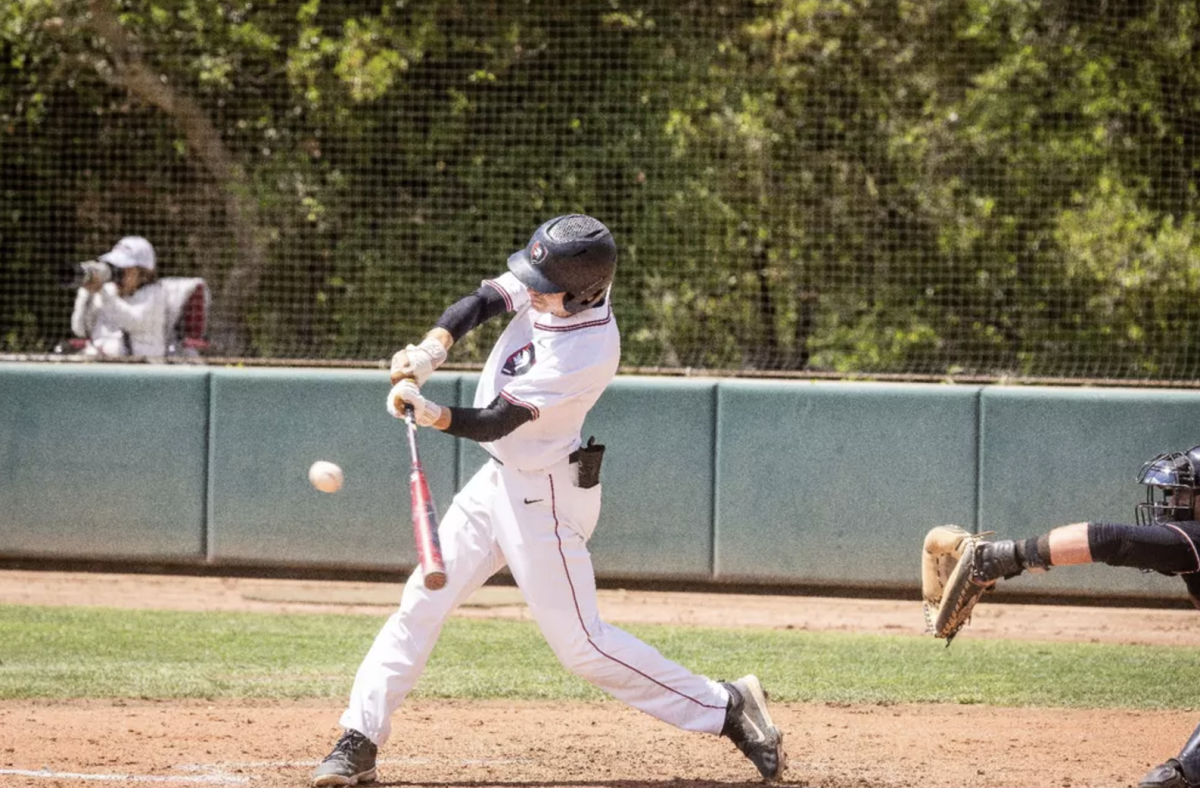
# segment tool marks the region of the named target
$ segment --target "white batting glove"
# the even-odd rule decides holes
[[[419,386],[411,379],[404,379],[391,388],[387,400],[387,410],[395,418],[405,418],[405,404],[413,406],[414,417],[418,426],[430,427],[442,416],[442,407],[420,395]]]
[[[396,352],[391,361],[391,377],[394,382],[404,378],[414,378],[418,385],[423,385],[433,373],[447,358],[447,349],[438,341],[431,337],[422,341],[420,345],[408,345],[404,350]]]

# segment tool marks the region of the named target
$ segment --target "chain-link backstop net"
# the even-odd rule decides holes
[[[154,243],[160,276],[204,277],[211,291],[206,354],[214,359],[375,364],[425,332],[446,306],[495,274],[544,219],[586,211],[611,226],[621,251],[613,300],[623,336],[623,368],[768,374],[1108,380],[1185,383],[1200,380],[1200,244],[1196,241],[1200,122],[1197,6],[1186,2],[866,0],[516,2],[317,0],[299,3],[23,0],[0,7],[0,350],[11,357],[71,352],[72,264],[104,253],[124,235],[142,235]],[[489,326],[451,355],[460,364],[479,364],[494,334]]]

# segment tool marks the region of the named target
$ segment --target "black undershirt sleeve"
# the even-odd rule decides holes
[[[1176,523],[1172,526],[1159,524],[1147,526],[1090,522],[1087,529],[1089,548],[1093,560],[1113,566],[1124,566],[1151,570],[1169,575],[1194,572],[1200,569],[1197,565],[1196,541],[1200,541],[1200,524],[1189,521]]]
[[[509,434],[523,424],[534,419],[533,413],[528,409],[514,404],[499,396],[486,408],[470,408],[450,407],[451,417],[451,425],[443,432],[479,442],[489,442],[497,440]]]
[[[473,329],[490,319],[507,311],[507,303],[503,295],[494,286],[482,285],[477,291],[459,300],[446,309],[434,325],[448,331],[456,342]]]

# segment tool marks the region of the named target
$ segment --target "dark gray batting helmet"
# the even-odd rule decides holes
[[[580,214],[571,214],[550,219],[536,230],[526,247],[508,258],[508,267],[524,285],[540,293],[564,293],[564,309],[573,314],[601,303],[614,278],[617,259],[616,245],[608,228],[595,218]]]

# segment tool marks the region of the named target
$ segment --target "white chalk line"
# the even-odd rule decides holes
[[[166,775],[138,775],[107,773],[82,773],[60,772],[45,770],[32,770],[0,769],[0,776],[12,776],[66,780],[143,782],[160,783],[196,783],[219,784],[245,784],[251,782],[249,777],[215,774],[206,774],[182,776]]]
[[[478,758],[474,759],[464,759],[417,757],[399,757],[397,758],[380,758],[376,760],[377,765],[415,765],[448,764],[466,766],[482,766],[507,765],[532,762],[530,759]],[[179,764],[175,768],[188,771],[218,771],[222,769],[287,768],[316,767],[321,760],[306,760],[304,761],[265,761],[243,762],[223,762],[207,764]]]
[[[228,774],[227,770],[264,769],[314,767],[319,764],[319,760],[307,761],[276,761],[226,762],[206,764],[181,764],[174,767],[183,771],[200,773],[185,775],[144,775],[117,773],[90,773],[60,772],[47,769],[38,770],[0,769],[0,777],[7,776],[65,780],[162,783],[196,783],[226,785],[242,785],[252,781],[252,777]],[[522,763],[529,759],[438,759],[422,757],[377,759],[377,763],[383,765],[427,765],[437,763],[449,763],[464,766],[492,766]]]

